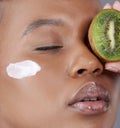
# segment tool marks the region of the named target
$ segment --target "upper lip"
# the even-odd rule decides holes
[[[70,106],[78,102],[92,101],[101,100],[108,103],[110,102],[110,94],[108,90],[104,88],[104,86],[102,84],[94,82],[89,82],[85,84],[83,88],[79,89],[72,98],[70,102],[67,104]]]

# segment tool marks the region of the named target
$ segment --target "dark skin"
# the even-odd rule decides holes
[[[117,76],[110,72],[104,71],[104,65],[91,51],[88,45],[87,34],[91,21],[94,17],[101,9],[100,4],[98,0],[91,0],[86,2],[85,0],[27,0],[14,0],[10,1],[3,1],[1,4],[1,10],[0,35],[0,60],[1,58],[0,67],[1,70],[0,75],[0,115],[1,119],[0,128],[97,128],[112,128],[116,117],[119,98],[119,89],[116,84],[116,80]],[[111,96],[111,101],[109,110],[103,113],[92,115],[83,115],[69,109],[68,102],[78,89],[80,89],[88,82],[99,82],[108,90]],[[43,68],[37,75],[19,80],[14,79],[9,77],[6,72],[6,68],[9,63],[22,61],[25,60],[32,60],[38,63]],[[40,25],[43,20],[44,18],[44,24]],[[34,26],[31,30],[31,23]],[[42,50],[47,46],[47,50]],[[39,21],[37,25],[35,21]],[[52,46],[58,46],[56,48]]]

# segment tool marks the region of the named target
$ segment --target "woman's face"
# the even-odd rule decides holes
[[[100,10],[100,6],[98,0],[91,0],[86,2],[85,0],[21,0],[5,1],[1,4],[0,35],[0,74],[0,106],[1,128],[73,128],[112,128],[115,119],[119,96],[118,88],[116,82],[117,79],[115,75],[113,77],[111,72],[104,71],[104,65],[99,60],[91,51],[89,47],[89,43],[87,37],[88,30],[90,23],[93,18]],[[23,61],[26,60],[32,60],[41,66],[41,70],[36,75],[19,79],[12,78],[8,76],[6,69],[9,64]]]

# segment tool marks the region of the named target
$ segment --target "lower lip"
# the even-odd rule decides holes
[[[102,100],[100,101],[90,101],[82,102],[78,102],[72,105],[69,106],[75,111],[81,114],[86,115],[94,115],[103,113],[108,111],[109,107],[109,103]]]

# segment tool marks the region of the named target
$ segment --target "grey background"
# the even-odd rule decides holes
[[[114,128],[120,128],[120,109],[119,108],[118,117]],[[113,4],[115,2],[115,0],[100,0],[101,1],[102,5],[105,5],[107,3]],[[120,1],[120,0],[117,1]],[[119,107],[120,108],[120,107]]]
[[[112,4],[116,1],[114,0],[100,0],[103,6],[105,3],[109,3]],[[117,0],[119,1],[120,1],[120,0]],[[119,126],[119,128],[120,128],[120,127]]]

